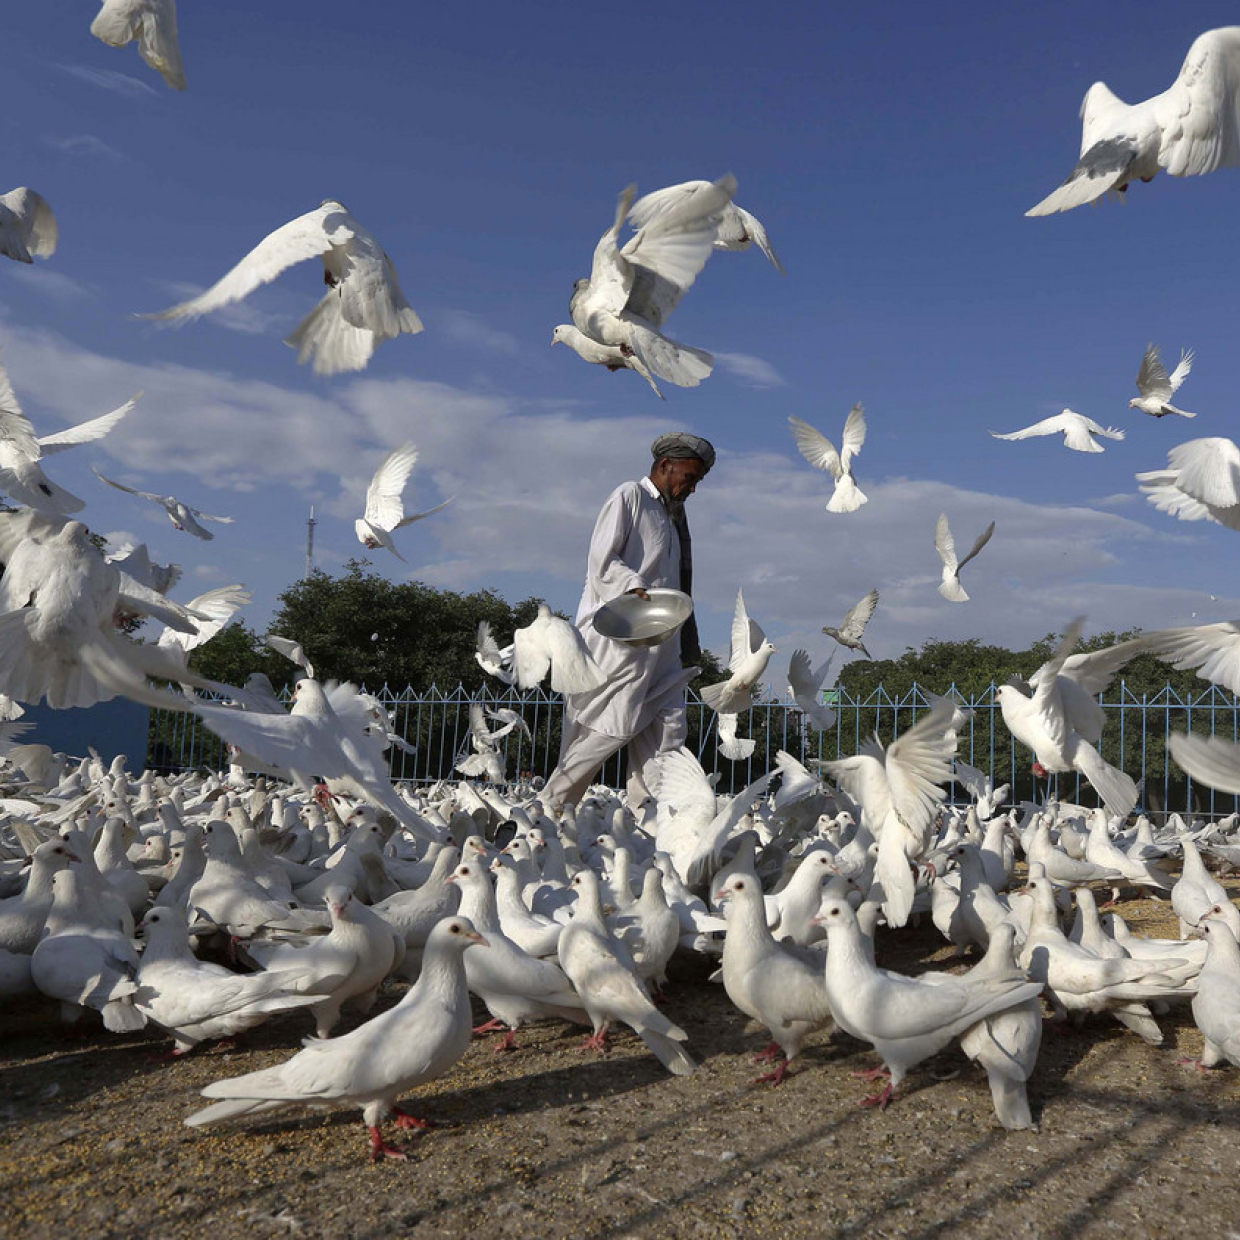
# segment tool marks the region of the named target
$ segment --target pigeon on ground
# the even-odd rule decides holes
[[[233,517],[211,515],[189,506],[175,496],[165,496],[135,489],[108,478],[92,466],[92,471],[104,482],[110,486],[154,503],[163,508],[175,528],[205,541],[213,540],[214,535],[200,524],[200,520],[230,524],[234,522]]]
[[[178,39],[176,0],[103,0],[101,9],[90,26],[91,34],[109,46],[122,47],[137,39],[140,56],[151,67],[158,71],[170,87],[176,90],[186,90],[186,81]]]
[[[223,1099],[185,1119],[188,1126],[199,1126],[238,1116],[262,1113],[297,1104],[316,1106],[360,1106],[370,1137],[371,1158],[389,1157],[404,1160],[408,1155],[384,1142],[379,1127],[381,1120],[394,1113],[398,1127],[423,1129],[429,1125],[396,1106],[400,1094],[443,1075],[465,1054],[471,1038],[471,1010],[463,959],[465,951],[475,945],[487,947],[487,940],[462,916],[440,920],[428,938],[420,977],[395,1006],[338,1038],[307,1042],[304,1050],[283,1064],[229,1080],[213,1082],[202,1091],[205,1097]]]
[[[881,1093],[864,1101],[884,1109],[889,1104],[909,1070],[988,1017],[1036,999],[1042,984],[1028,981],[1019,969],[993,975],[949,977],[934,983],[876,968],[870,957],[856,913],[845,899],[827,898],[818,916],[828,935],[825,978],[829,1007],[836,1024],[849,1034],[873,1045],[887,1069],[888,1081]]]
[[[822,632],[850,650],[859,651],[868,659],[872,658],[862,641],[864,631],[876,608],[879,600],[879,593],[877,589],[873,589],[848,611],[839,629],[824,625]]]
[[[736,873],[716,893],[716,902],[728,902],[729,910],[722,962],[723,984],[730,1000],[744,1013],[767,1027],[773,1041],[759,1059],[784,1058],[775,1070],[756,1079],[780,1085],[809,1033],[830,1023],[831,1014],[823,974],[825,958],[822,952],[777,942],[767,926],[763,894],[755,874]]]
[[[423,330],[422,322],[405,299],[393,264],[372,235],[336,200],[327,199],[316,209],[280,227],[264,239],[215,285],[191,300],[151,317],[161,319],[193,319],[242,299],[296,263],[321,257],[328,291],[316,307],[285,341],[299,351],[298,362],[312,361],[316,375],[364,369],[378,344],[404,333],[415,334]]]
[[[355,533],[360,543],[369,549],[385,547],[400,560],[405,560],[396,549],[391,536],[394,531],[433,515],[452,502],[451,498],[424,512],[405,515],[403,493],[413,468],[418,459],[418,451],[412,442],[407,442],[389,454],[378,468],[368,487],[364,516],[355,520]]]
[[[755,244],[782,275],[786,273],[776,254],[763,225],[750,213],[734,203],[728,203],[720,215],[714,242],[714,249],[726,251],[745,251]],[[712,183],[704,180],[695,180],[667,187],[643,196],[634,203],[629,213],[629,223],[636,229],[641,229],[697,193],[712,190]]]
[[[67,868],[77,857],[62,839],[55,837],[39,844],[33,851],[25,886],[19,893],[0,901],[0,950],[30,956],[39,942],[54,899],[53,880],[55,874]]]
[[[40,194],[26,187],[19,187],[0,196],[0,254],[27,264],[32,263],[34,257],[46,258],[55,253],[58,241],[58,225],[50,206]]]
[[[854,512],[867,502],[868,498],[857,486],[851,470],[852,459],[860,452],[865,442],[867,427],[863,406],[858,402],[852,408],[846,420],[841,447],[838,452],[830,441],[812,426],[793,415],[788,420],[799,450],[808,463],[816,468],[829,472],[835,481],[834,491],[826,506],[828,511],[838,513]]]
[[[1081,105],[1082,133],[1080,160],[1065,182],[1025,214],[1035,217],[1068,210],[1113,192],[1124,193],[1135,178],[1148,182],[1162,169],[1175,176],[1200,175],[1240,163],[1240,26],[1209,30],[1193,41],[1174,85],[1161,93],[1134,105],[1125,104],[1101,80],[1090,87]]]
[[[146,941],[137,972],[136,1006],[150,1022],[174,1038],[173,1056],[185,1056],[203,1041],[228,1038],[261,1024],[275,1014],[320,1001],[321,995],[306,992],[307,978],[286,974],[240,974],[196,958],[191,950],[185,913],[179,908],[163,907],[150,909],[138,927],[138,936]]]
[[[652,375],[682,387],[697,386],[714,369],[711,354],[681,344],[663,335],[661,329],[711,255],[723,210],[729,205],[737,184],[729,175],[685,199],[650,222],[620,249],[619,233],[635,197],[635,187],[629,186],[620,196],[613,223],[596,244],[590,277],[577,280],[570,304],[572,322],[589,340],[633,354]]]
[[[1195,418],[1197,414],[1180,409],[1170,402],[1191,370],[1194,354],[1192,350],[1183,350],[1180,360],[1174,371],[1169,374],[1160,358],[1158,345],[1150,343],[1146,349],[1136,381],[1141,397],[1131,399],[1128,405],[1157,418],[1173,414],[1188,418]]]
[[[706,705],[720,714],[736,714],[749,709],[752,704],[752,693],[776,648],[766,637],[762,629],[747,613],[742,590],[738,591],[732,626],[729,669],[731,674],[727,680],[703,688],[699,694]]]
[[[940,594],[949,601],[960,603],[966,602],[969,598],[959,581],[959,571],[979,554],[992,537],[995,527],[993,520],[977,538],[968,554],[958,561],[955,545],[946,514],[942,513],[938,519],[935,538],[936,547],[943,563],[941,583],[938,588]]]
[[[609,930],[604,919],[598,877],[590,869],[581,870],[571,881],[578,894],[570,921],[560,936],[558,960],[590,1017],[595,1032],[585,1045],[605,1051],[608,1028],[617,1020],[629,1025],[668,1070],[678,1076],[692,1075],[696,1065],[680,1044],[687,1040],[687,1034],[654,1007],[638,975],[631,954]]]
[[[1123,440],[1126,433],[1121,429],[1112,427],[1104,428],[1087,416],[1066,408],[1061,413],[1047,418],[1020,430],[1009,433],[989,432],[996,439],[1012,441],[1062,433],[1065,446],[1074,451],[1089,453],[1100,453],[1105,450],[1094,437]]]
[[[1186,1060],[1205,1070],[1224,1062],[1240,1067],[1240,945],[1231,929],[1222,921],[1213,916],[1206,916],[1196,931],[1206,940],[1208,955],[1198,979],[1198,989],[1191,1003],[1194,1020],[1203,1037],[1203,1053],[1200,1061]]]

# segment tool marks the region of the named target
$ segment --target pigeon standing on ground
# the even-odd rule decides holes
[[[316,1106],[360,1106],[370,1135],[372,1161],[384,1156],[404,1160],[408,1155],[384,1142],[379,1127],[381,1120],[394,1113],[399,1128],[424,1128],[428,1125],[395,1105],[402,1093],[445,1074],[465,1053],[471,1040],[471,1010],[464,966],[464,952],[475,945],[487,947],[487,940],[463,917],[455,916],[439,921],[428,938],[419,979],[394,1007],[338,1038],[308,1042],[302,1051],[281,1065],[208,1085],[202,1092],[204,1097],[224,1099],[186,1118],[187,1126],[200,1126],[236,1116],[262,1113],[297,1104]]]
[[[159,319],[194,319],[246,297],[296,263],[321,257],[328,293],[285,341],[299,351],[298,362],[312,361],[316,375],[363,370],[379,344],[403,333],[415,334],[423,330],[422,322],[404,298],[394,265],[371,234],[337,200],[327,199],[317,208],[271,232],[224,277],[199,296],[152,317]]]
[[[1206,940],[1208,955],[1198,979],[1197,991],[1191,1003],[1194,1020],[1203,1037],[1203,1053],[1200,1061],[1184,1060],[1180,1062],[1195,1062],[1202,1071],[1224,1062],[1240,1067],[1240,945],[1232,931],[1222,920],[1207,914],[1197,931]]]
[[[355,520],[355,532],[359,541],[370,550],[385,547],[400,560],[405,560],[397,550],[391,536],[394,531],[433,515],[451,503],[451,498],[424,512],[405,515],[403,493],[410,474],[418,459],[418,452],[413,443],[407,442],[389,454],[378,468],[368,487],[364,516]]]
[[[1128,405],[1157,418],[1173,414],[1187,418],[1196,418],[1196,413],[1183,410],[1169,403],[1191,370],[1194,354],[1192,350],[1183,350],[1180,360],[1174,371],[1169,374],[1161,360],[1158,345],[1151,343],[1146,349],[1136,381],[1141,397],[1131,399]]]
[[[858,402],[852,408],[846,420],[840,449],[837,453],[834,444],[813,427],[795,416],[790,416],[788,420],[799,450],[807,462],[816,468],[829,472],[835,481],[834,491],[826,506],[828,511],[836,513],[854,512],[867,502],[868,498],[857,486],[851,470],[852,459],[861,451],[865,441],[867,428],[863,406]]]
[[[1062,185],[1025,214],[1035,217],[1068,210],[1113,192],[1124,193],[1134,178],[1149,181],[1162,169],[1174,176],[1199,175],[1240,163],[1240,26],[1207,30],[1192,43],[1175,83],[1162,93],[1134,105],[1125,104],[1101,81],[1093,83],[1081,104],[1082,136],[1079,162]]]

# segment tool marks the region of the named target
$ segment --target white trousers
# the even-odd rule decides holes
[[[626,792],[630,806],[634,808],[650,793],[641,776],[646,763],[657,755],[683,747],[687,739],[687,712],[682,701],[659,712],[644,730],[631,737],[616,737],[576,724],[566,723],[566,735],[562,745],[559,763],[539,796],[556,812],[567,804],[579,804],[604,763],[627,744],[629,769]]]

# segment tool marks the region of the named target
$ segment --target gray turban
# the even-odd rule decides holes
[[[656,462],[662,459],[697,459],[702,461],[708,470],[714,465],[716,458],[715,450],[712,444],[707,440],[687,432],[671,432],[658,437],[651,445],[652,456]]]

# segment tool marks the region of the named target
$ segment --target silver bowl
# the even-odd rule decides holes
[[[648,647],[661,644],[677,633],[693,612],[693,602],[687,594],[671,588],[654,588],[649,591],[649,602],[634,594],[625,594],[604,604],[595,614],[593,620],[594,628],[603,636],[629,646]]]

